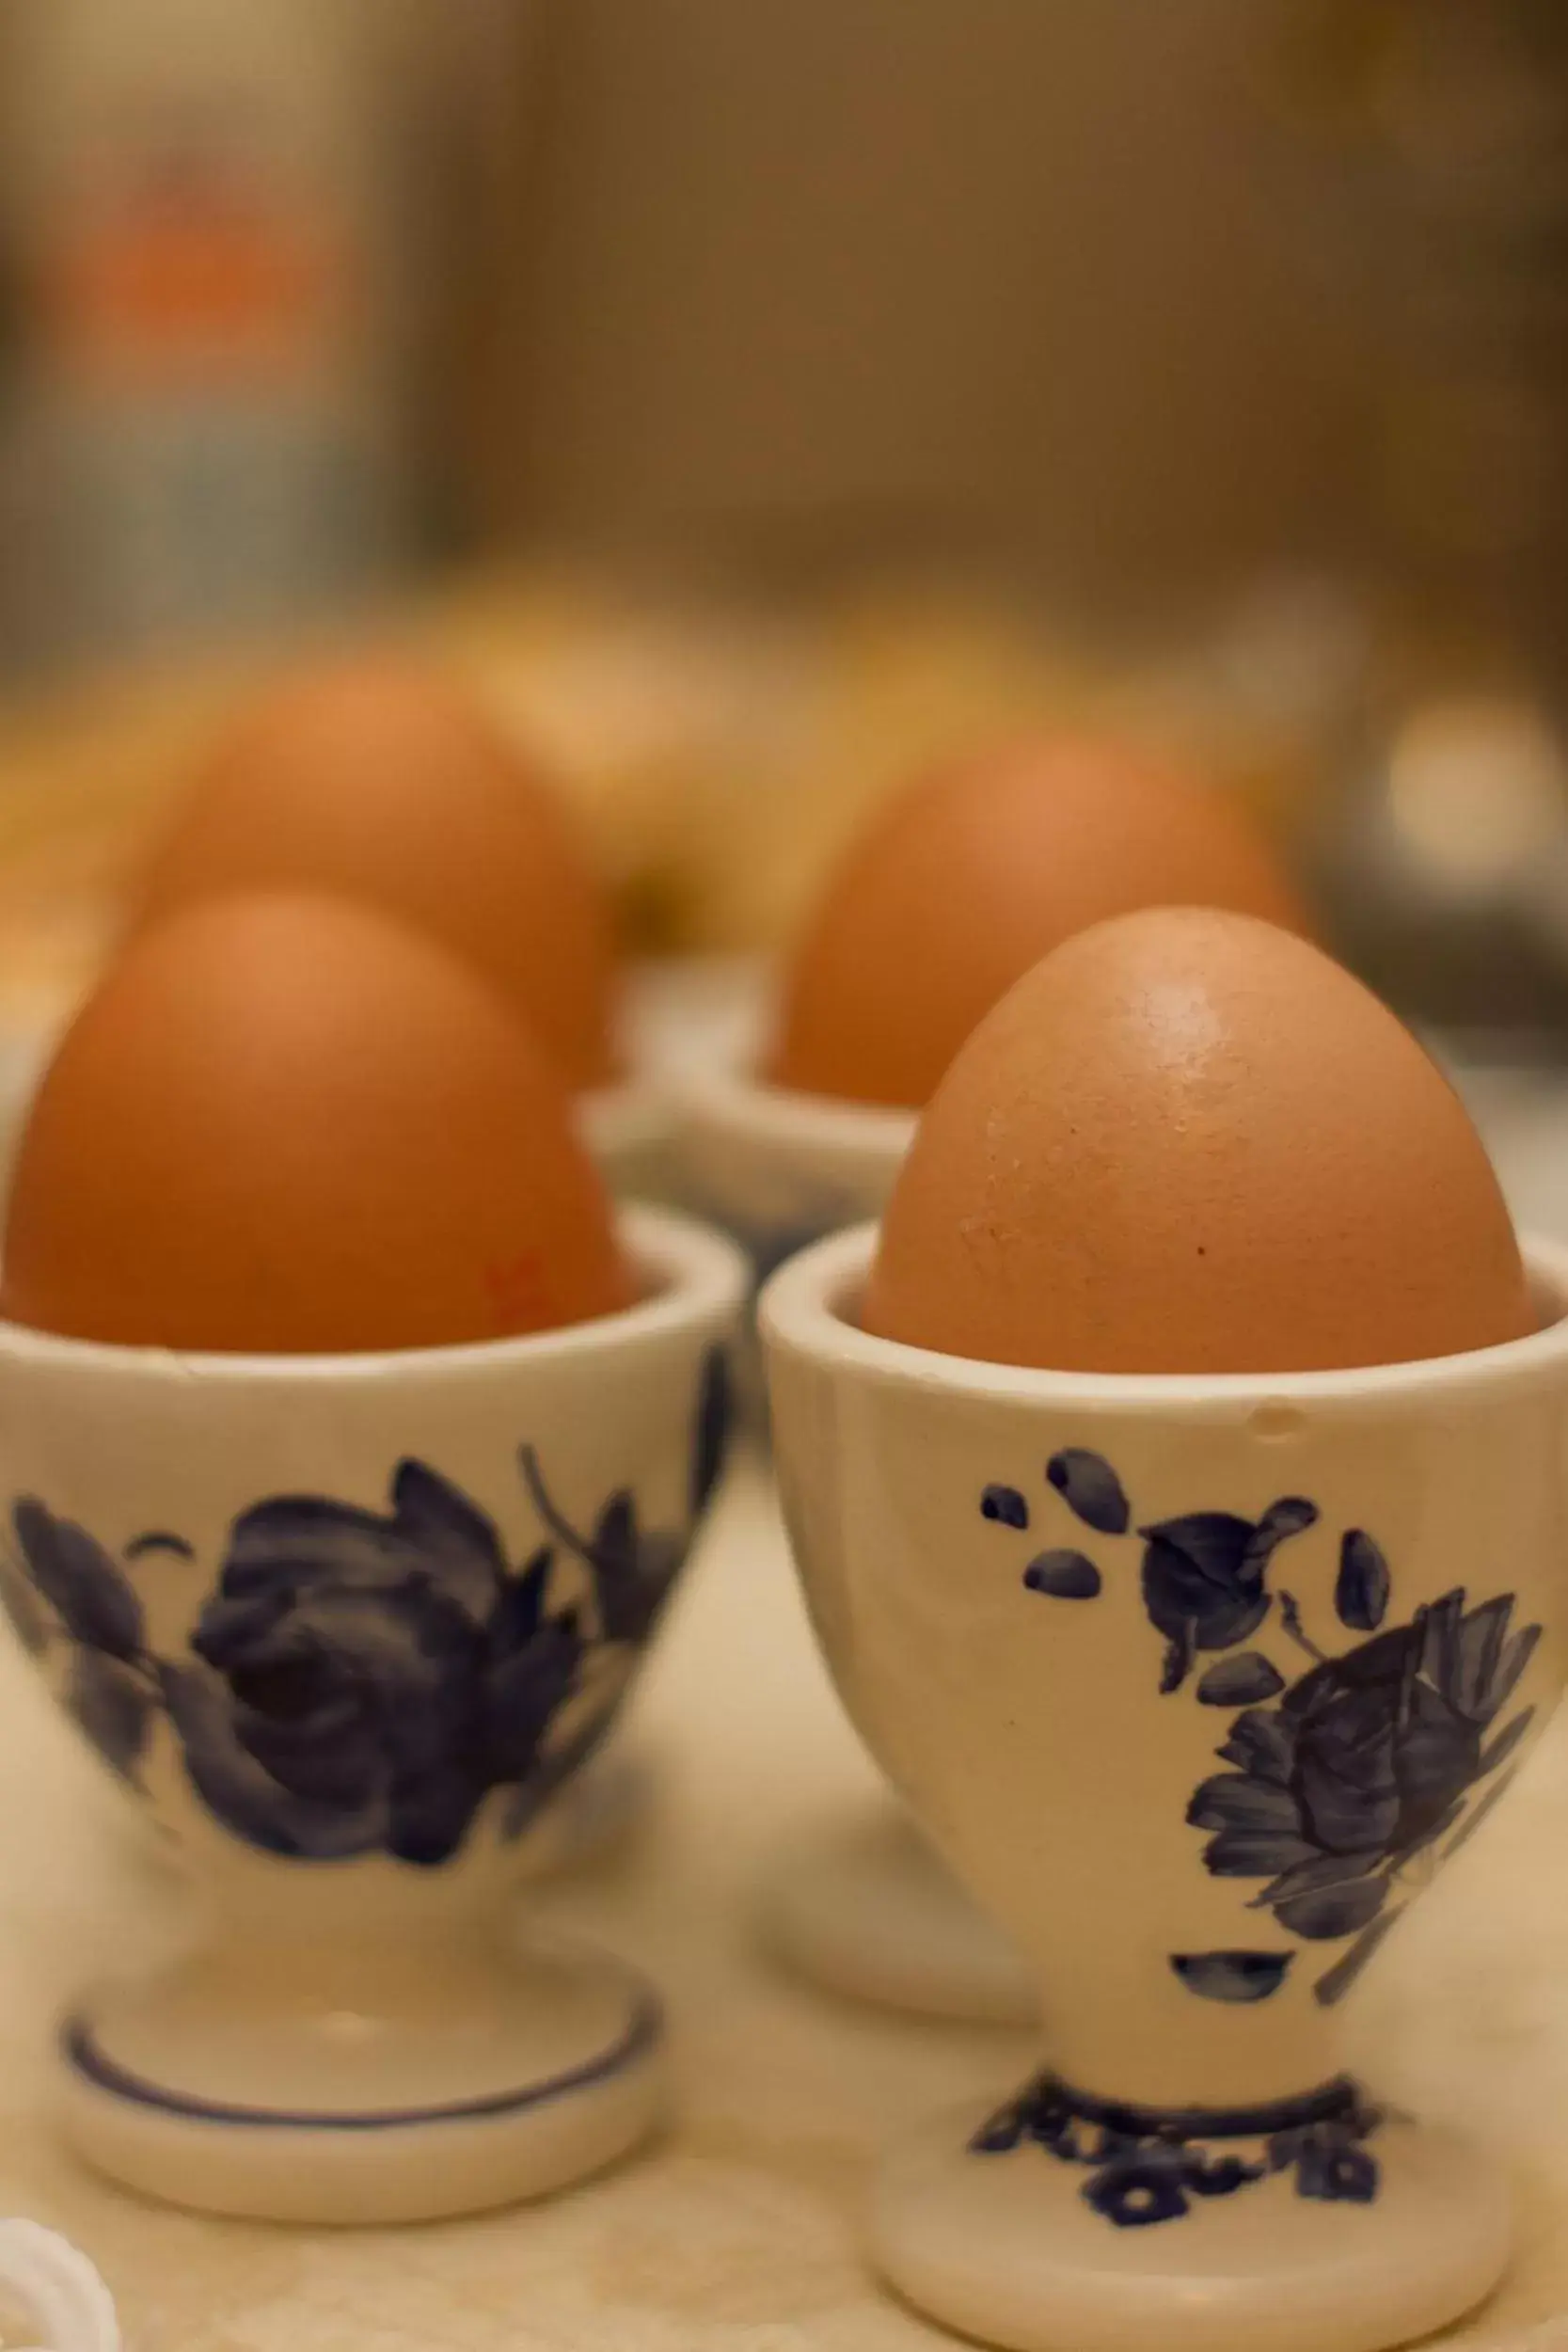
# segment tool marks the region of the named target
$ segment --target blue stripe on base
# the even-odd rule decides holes
[[[121,2067],[101,2049],[84,2014],[67,2018],[58,2034],[66,2062],[86,2081],[112,2096],[166,2114],[205,2123],[247,2128],[372,2132],[515,2116],[608,2081],[645,2058],[664,2038],[662,2005],[652,1993],[641,1994],[625,2034],[601,2055],[570,2071],[524,2087],[449,2105],[372,2112],[331,2112],[262,2108],[208,2101],[160,2086]]]

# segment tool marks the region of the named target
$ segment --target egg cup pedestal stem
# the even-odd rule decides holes
[[[889,2153],[872,2206],[870,2257],[901,2296],[962,2335],[1021,2352],[1377,2352],[1452,2322],[1492,2291],[1511,2254],[1509,2201],[1492,2161],[1463,2139],[1392,2112],[1343,2070],[1340,2006],[1420,1889],[1484,1822],[1562,1692],[1562,1561],[1568,1533],[1568,1254],[1528,1248],[1542,1328],[1521,1342],[1473,1355],[1367,1371],[1213,1379],[1045,1374],[964,1361],[874,1339],[853,1321],[876,1237],[864,1230],[823,1243],[777,1275],[762,1300],[782,1502],[815,1625],[856,1726],[959,1878],[1037,1969],[1051,2031],[1046,2067],[1025,2086],[915,2129]]]
[[[847,1816],[781,1856],[764,1894],[763,1931],[776,1954],[802,1978],[835,1994],[916,2014],[983,2023],[1029,2024],[1038,2011],[1035,1977],[963,1890],[905,1814],[890,1801],[874,1820]],[[788,1258],[830,1232],[880,1213],[915,1133],[915,1113],[807,1095],[768,1084],[732,1041],[685,1069],[672,1084],[683,1155],[693,1193],[747,1250],[758,1287]],[[768,1422],[761,1359],[749,1327],[738,1355],[740,1398],[747,1425],[766,1438]]]
[[[766,1892],[766,1924],[771,1947],[797,1974],[834,1994],[920,2016],[1004,2026],[1032,2026],[1040,2011],[1037,1986],[1029,1967],[964,1891],[905,1809],[890,1799],[816,1829],[779,1859]]]
[[[181,1853],[205,1902],[206,1941],[150,1982],[96,1988],[70,2002],[58,2042],[65,2122],[81,2154],[125,2184],[193,2207],[278,2221],[385,2223],[444,2217],[555,2189],[610,2162],[647,2134],[661,2106],[662,2053],[657,1995],[618,1962],[518,1940],[513,1908],[530,1846],[608,1738],[657,1629],[720,1474],[728,1425],[727,1350],[746,1285],[739,1253],[715,1233],[666,1212],[632,1210],[619,1223],[644,1295],[625,1312],[514,1340],[377,1356],[245,1358],[97,1345],[0,1324],[0,1599],[55,1695]]]

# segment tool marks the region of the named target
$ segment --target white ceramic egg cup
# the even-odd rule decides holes
[[[276,2220],[386,2223],[453,2214],[550,2191],[615,2159],[651,2130],[664,2093],[657,1996],[621,1963],[516,1937],[517,1842],[605,1736],[653,1636],[719,1472],[726,1423],[725,1348],[745,1290],[745,1267],[730,1243],[666,1212],[630,1211],[621,1232],[649,1295],[622,1314],[494,1344],[339,1359],[185,1356],[70,1341],[0,1325],[0,1596],[55,1692],[129,1789],[173,1836],[208,1898],[206,1936],[187,1959],[148,1982],[89,1988],[61,2027],[65,2128],[79,2153],[113,2177],[179,2204]]]
[[[1065,1375],[965,1362],[869,1337],[852,1322],[876,1236],[838,1235],[781,1271],[762,1300],[784,1508],[814,1619],[840,1691],[864,1738],[965,1883],[1034,1961],[1050,2021],[1049,2067],[1008,2100],[934,2119],[889,2153],[870,2224],[873,2260],[907,2299],[962,2334],[1021,2352],[1371,2352],[1435,2330],[1484,2298],[1510,2259],[1510,2201],[1491,2164],[1461,2139],[1388,2111],[1340,2069],[1338,2005],[1414,1897],[1495,1805],[1561,1692],[1568,1532],[1568,1251],[1529,1249],[1544,1328],[1512,1346],[1404,1367],[1251,1379]]]
[[[770,1944],[792,1969],[835,1994],[927,2016],[1002,2025],[1031,2024],[1038,2013],[1035,1974],[962,1892],[907,1814],[890,1804],[801,1840],[779,1864],[767,1890],[765,1926]],[[758,1080],[747,1043],[726,1041],[681,1073],[674,1098],[691,1195],[748,1250],[759,1286],[782,1263],[826,1234],[881,1214],[916,1130],[914,1114],[787,1091]],[[765,1422],[760,1360],[743,1350],[740,1386],[755,1422]]]
[[[649,1778],[641,1758],[616,1745],[572,1782],[522,1842],[518,1856],[523,1876],[546,1876],[587,1867],[634,1834],[648,1811]],[[678,1188],[674,1175],[673,1115],[657,1078],[641,1069],[622,1083],[584,1096],[578,1113],[583,1139],[615,1197],[673,1203]],[[68,1014],[62,1010],[36,1026],[0,1033],[0,1194],[4,1194],[33,1097]]]

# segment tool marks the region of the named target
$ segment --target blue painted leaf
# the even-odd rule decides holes
[[[118,1773],[132,1780],[145,1746],[152,1710],[152,1695],[144,1681],[124,1663],[99,1651],[80,1647],[74,1655],[65,1697],[69,1710],[92,1744]]]
[[[1288,1783],[1294,1762],[1299,1728],[1293,1718],[1280,1711],[1266,1710],[1243,1714],[1232,1724],[1227,1741],[1216,1752],[1222,1759],[1241,1767],[1253,1779],[1274,1782],[1282,1788]]]
[[[700,1518],[711,1499],[723,1470],[734,1416],[732,1383],[727,1351],[720,1345],[708,1351],[704,1363],[696,1410],[689,1500],[689,1515],[694,1519]]]
[[[1370,1924],[1383,1909],[1389,1888],[1383,1878],[1370,1878],[1318,1894],[1307,1895],[1275,1905],[1275,1915],[1281,1928],[1306,1940],[1333,1940],[1355,1933]]]
[[[1046,1474],[1071,1514],[1101,1536],[1125,1536],[1133,1521],[1133,1509],[1121,1487],[1121,1481],[1101,1454],[1091,1454],[1086,1447],[1065,1447],[1046,1464]]]
[[[1501,1710],[1522,1677],[1542,1637],[1543,1629],[1539,1624],[1521,1629],[1510,1641],[1503,1652],[1487,1695],[1487,1704],[1492,1715]]]
[[[1354,1528],[1343,1535],[1335,1597],[1337,1613],[1347,1629],[1370,1633],[1377,1630],[1385,1620],[1391,1595],[1391,1579],[1387,1560],[1376,1541],[1364,1531]]]
[[[1382,1857],[1381,1850],[1374,1848],[1340,1854],[1313,1852],[1309,1859],[1287,1866],[1255,1899],[1252,1908],[1262,1908],[1361,1883],[1375,1874]]]
[[[1217,1774],[1198,1786],[1189,1804],[1186,1820],[1189,1826],[1220,1831],[1240,1830],[1255,1834],[1273,1834],[1300,1843],[1300,1814],[1295,1799],[1287,1788],[1243,1772]]]
[[[1321,1515],[1317,1506],[1308,1498],[1286,1497],[1278,1500],[1268,1507],[1258,1526],[1258,1538],[1262,1547],[1271,1550],[1280,1543],[1308,1531],[1317,1524]]]
[[[1160,1688],[1165,1694],[1181,1687],[1197,1651],[1228,1651],[1254,1635],[1273,1606],[1265,1580],[1275,1549],[1316,1521],[1316,1506],[1297,1497],[1276,1502],[1258,1523],[1228,1513],[1197,1512],[1141,1528],[1145,1545],[1141,1589],[1151,1624],[1168,1640]]]
[[[1164,1655],[1159,1688],[1162,1695],[1169,1695],[1180,1688],[1192,1667],[1196,1652],[1196,1629],[1193,1619],[1181,1621],[1168,1642]]]
[[[635,1577],[638,1554],[638,1523],[634,1499],[629,1490],[622,1489],[612,1494],[602,1509],[591,1537],[590,1549],[600,1579],[611,1581]]]
[[[1068,1448],[1057,1452],[1047,1465],[1047,1478],[1077,1518],[1101,1534],[1116,1536],[1125,1534],[1131,1523],[1131,1506],[1116,1472],[1103,1457],[1088,1449]]]
[[[144,1643],[144,1615],[136,1594],[108,1553],[81,1526],[55,1518],[40,1501],[24,1497],[13,1507],[13,1528],[30,1576],[75,1641],[128,1661],[139,1656]]]
[[[1083,1600],[1097,1598],[1103,1588],[1100,1570],[1084,1554],[1069,1549],[1057,1549],[1039,1554],[1025,1570],[1022,1581],[1030,1591],[1059,1599]]]
[[[1459,1685],[1465,1617],[1465,1587],[1454,1588],[1417,1613],[1412,1630],[1419,1637],[1419,1671],[1433,1689],[1441,1692],[1455,1691]]]
[[[646,1638],[670,1581],[662,1567],[657,1577],[649,1575],[649,1550],[641,1534],[635,1502],[629,1491],[622,1489],[610,1498],[599,1517],[589,1547],[604,1639],[639,1644]]]
[[[499,1782],[521,1781],[533,1772],[553,1718],[572,1695],[584,1660],[585,1648],[576,1613],[567,1612],[540,1623],[522,1640],[508,1649],[498,1649],[486,1676],[484,1698],[488,1777]]]
[[[1483,1750],[1478,1764],[1476,1776],[1478,1780],[1493,1773],[1509,1759],[1529,1729],[1536,1711],[1532,1706],[1514,1717],[1503,1732]]]
[[[1218,1950],[1206,1953],[1171,1956],[1170,1966],[1188,1990],[1199,1997],[1229,2005],[1252,2005],[1265,2000],[1279,1991],[1292,1963],[1294,1954],[1246,1950]]]
[[[1513,1785],[1520,1768],[1514,1763],[1495,1781],[1463,1817],[1459,1826],[1441,1857],[1445,1862],[1473,1837]]]
[[[31,1656],[41,1656],[49,1645],[51,1628],[50,1622],[27,1579],[8,1558],[0,1554],[0,1606],[24,1648]]]
[[[1240,1827],[1222,1831],[1212,1839],[1204,1851],[1205,1867],[1213,1876],[1243,1879],[1267,1877],[1312,1861],[1315,1850],[1297,1835]]]
[[[1458,1672],[1454,1687],[1448,1694],[1462,1714],[1476,1722],[1488,1723],[1496,1710],[1493,1700],[1512,1617],[1515,1597],[1504,1594],[1478,1606],[1461,1624]]]
[[[599,1709],[559,1748],[541,1755],[528,1777],[509,1788],[500,1824],[500,1836],[510,1841],[524,1836],[540,1817],[552,1798],[573,1776],[602,1741],[615,1716],[614,1706]]]
[[[499,1534],[493,1521],[450,1482],[419,1459],[406,1458],[398,1465],[392,1483],[393,1527],[448,1598],[463,1607],[477,1624],[485,1621],[506,1573]]]
[[[1221,1708],[1251,1708],[1275,1696],[1286,1688],[1283,1678],[1267,1658],[1258,1651],[1245,1651],[1221,1660],[1204,1673],[1196,1687],[1196,1696],[1201,1704]]]
[[[980,1507],[982,1516],[987,1519],[1016,1530],[1027,1530],[1030,1523],[1029,1508],[1025,1498],[1018,1489],[1005,1485],[989,1485],[983,1491]]]
[[[1314,1989],[1316,2000],[1323,2006],[1334,2006],[1348,1993],[1402,1915],[1402,1911],[1384,1913],[1370,1924],[1347,1952],[1318,1980]]]

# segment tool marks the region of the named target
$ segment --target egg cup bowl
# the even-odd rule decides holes
[[[513,1907],[520,1839],[599,1746],[645,1654],[719,1475],[727,1426],[725,1347],[745,1290],[745,1268],[729,1242],[666,1212],[625,1212],[621,1237],[649,1293],[626,1311],[557,1330],[483,1344],[337,1358],[191,1355],[97,1344],[0,1325],[0,1597],[50,1686],[128,1790],[174,1841],[207,1899],[205,1934],[190,1955],[150,1981],[89,1988],[63,2023],[57,2044],[67,2133],[80,2154],[112,2177],[175,2203],[272,2220],[387,2223],[471,2211],[553,2190],[617,2158],[653,2128],[663,2098],[662,2032],[657,1996],[621,1963],[518,1936]]]
[[[835,1994],[923,2015],[982,2023],[1030,2024],[1038,2015],[1036,1978],[965,1896],[907,1818],[888,1804],[878,1818],[847,1820],[822,1838],[805,1838],[781,1862],[765,1894],[763,1927],[770,1947],[794,1971]],[[681,1074],[676,1099],[681,1145],[692,1196],[747,1249],[759,1286],[783,1263],[826,1234],[881,1214],[914,1136],[917,1114],[783,1089],[759,1078],[748,1053],[718,1049]],[[748,1343],[740,1353],[739,1390],[749,1423],[765,1430],[768,1414],[760,1359]]]
[[[1568,1502],[1568,1251],[1528,1247],[1543,1327],[1524,1341],[1466,1356],[1346,1373],[1214,1378],[1051,1374],[956,1359],[870,1336],[853,1324],[876,1235],[837,1235],[779,1272],[762,1300],[784,1510],[815,1626],[861,1734],[962,1881],[1033,1962],[1049,2009],[1051,2065],[1009,2098],[915,2128],[884,2162],[870,2225],[873,2260],[905,2298],[962,2334],[1015,2351],[1367,2352],[1434,2331],[1484,2298],[1509,2261],[1512,2219],[1502,2182],[1465,2140],[1388,2112],[1341,2069],[1339,2004],[1415,1895],[1497,1804],[1561,1692]]]

